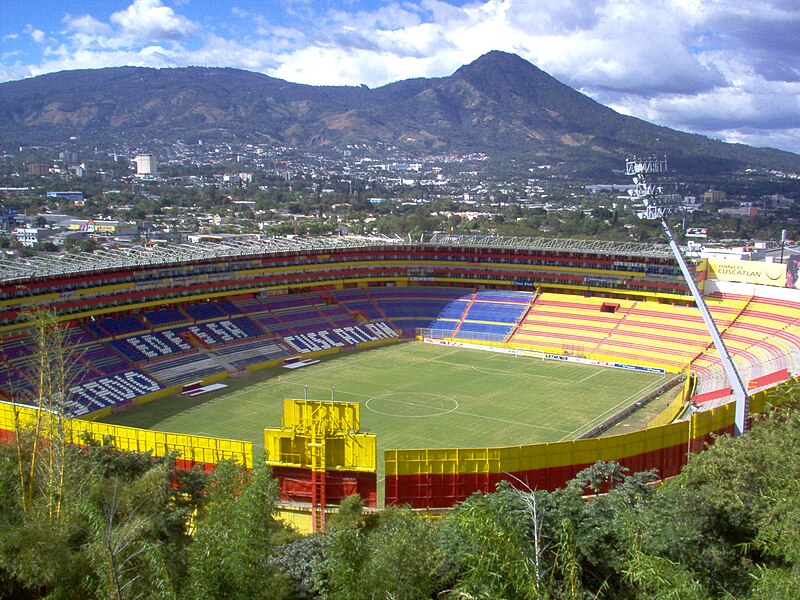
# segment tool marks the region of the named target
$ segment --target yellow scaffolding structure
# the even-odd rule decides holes
[[[281,428],[267,428],[264,433],[268,464],[274,467],[286,467],[310,470],[312,515],[314,532],[325,528],[326,489],[326,473],[333,470],[376,472],[377,444],[375,435],[360,431],[360,407],[358,403],[301,399],[284,399],[284,415]]]

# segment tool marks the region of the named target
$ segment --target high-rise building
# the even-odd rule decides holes
[[[157,165],[157,160],[155,154],[138,154],[135,159],[137,169],[136,176],[155,176],[158,174]]]

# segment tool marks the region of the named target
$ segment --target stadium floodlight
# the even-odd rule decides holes
[[[745,433],[747,425],[748,396],[742,381],[711,314],[665,218],[667,214],[681,211],[680,197],[674,192],[677,188],[674,182],[667,177],[667,160],[654,158],[639,159],[635,158],[626,160],[626,174],[632,176],[635,187],[629,195],[642,201],[645,207],[644,219],[659,219],[675,258],[699,310],[719,356],[731,386],[736,403],[734,427],[736,436]]]
[[[645,208],[644,219],[661,219],[667,214],[680,211],[682,200],[676,192],[677,188],[676,183],[667,176],[667,158],[635,158],[626,160],[626,174],[631,176],[635,187],[628,191],[628,195],[642,202]]]

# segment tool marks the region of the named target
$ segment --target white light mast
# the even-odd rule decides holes
[[[710,312],[665,218],[667,214],[679,211],[681,207],[680,197],[677,195],[675,182],[667,178],[667,158],[634,158],[626,160],[626,174],[632,177],[635,188],[629,191],[630,196],[643,202],[645,209],[644,219],[659,219],[677,262],[710,334],[732,388],[736,404],[734,428],[736,436],[745,433],[747,426],[748,404],[748,396],[741,379]]]

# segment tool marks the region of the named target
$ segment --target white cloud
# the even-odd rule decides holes
[[[121,66],[122,65],[153,67],[161,67],[167,65],[176,66],[174,54],[172,50],[156,45],[151,45],[135,51],[122,49],[110,50],[101,52],[85,49],[67,52],[63,49],[38,65],[29,67],[30,75],[38,75],[46,73],[70,69],[100,68]]]
[[[97,36],[106,36],[112,34],[112,28],[107,24],[102,22],[87,14],[76,17],[68,14],[64,17],[63,22],[70,31],[83,34]]]
[[[38,29],[33,29],[29,31],[31,37],[36,43],[41,44],[46,41],[46,34],[42,30]]]
[[[198,27],[194,22],[183,16],[175,13],[172,8],[166,6],[159,0],[135,0],[127,9],[112,14],[110,20],[121,28],[120,35],[130,39],[159,40],[180,40],[188,38],[196,32]]]
[[[735,129],[731,130],[697,131],[712,138],[734,143],[740,143],[752,146],[777,148],[800,154],[800,128],[788,128],[761,130],[752,130],[745,128],[739,130]]]

